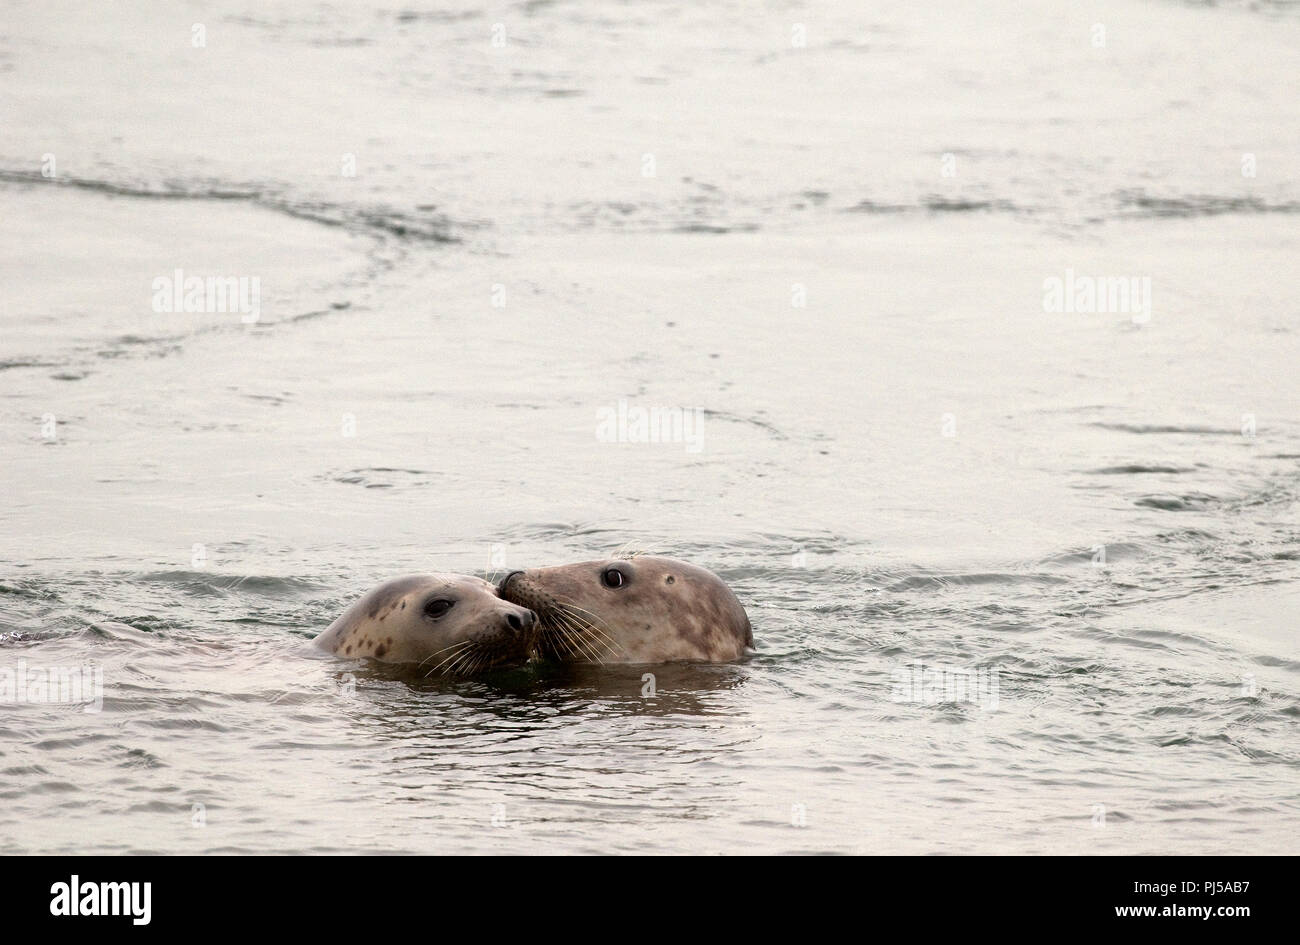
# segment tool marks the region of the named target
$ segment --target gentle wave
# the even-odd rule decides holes
[[[608,229],[621,232],[672,232],[686,234],[756,233],[772,218],[786,219],[787,213],[839,213],[884,216],[991,214],[1026,220],[1057,220],[1068,226],[1089,226],[1110,219],[1141,218],[1183,218],[1291,214],[1300,212],[1300,201],[1249,196],[1202,194],[1153,194],[1138,190],[1123,190],[1101,198],[1101,206],[1089,206],[1085,215],[1076,206],[1052,202],[1030,203],[997,195],[967,198],[928,194],[904,201],[865,197],[844,205],[829,191],[803,190],[762,205],[752,198],[718,193],[706,213],[689,194],[668,192],[658,203],[583,202],[565,207],[566,218],[549,217],[550,224],[563,230]],[[289,186],[280,183],[240,184],[206,180],[171,180],[153,184],[107,179],[74,177],[44,178],[37,172],[0,167],[1,182],[29,186],[54,186],[119,197],[154,200],[231,201],[246,203],[295,219],[402,242],[442,244],[462,243],[468,234],[494,226],[487,221],[455,220],[420,203],[405,207],[395,203],[353,204],[293,195]],[[4,366],[33,366],[25,361]]]
[[[461,241],[455,230],[472,226],[465,223],[454,224],[444,215],[414,208],[404,209],[381,205],[374,206],[352,205],[309,200],[287,196],[281,188],[232,185],[200,181],[171,181],[155,186],[106,180],[63,176],[50,180],[34,172],[0,168],[0,181],[23,185],[65,187],[113,196],[154,200],[229,201],[244,202],[297,219],[359,232],[398,238],[415,242],[456,243]]]
[[[1204,217],[1226,215],[1288,214],[1300,212],[1300,201],[1270,201],[1261,197],[1205,194],[1183,195],[1153,195],[1141,191],[1123,190],[1116,195],[1121,215],[1141,217]]]

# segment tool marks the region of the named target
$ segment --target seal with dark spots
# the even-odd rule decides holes
[[[656,663],[682,660],[719,662],[739,659],[753,643],[752,627],[744,608],[729,587],[713,573],[695,565],[665,557],[644,555],[512,572],[502,580],[498,592],[505,599],[535,611],[541,626],[541,649],[546,656],[568,662]]]
[[[493,668],[525,662],[537,648],[539,630],[533,611],[499,597],[493,584],[478,578],[453,574],[421,574],[394,579],[375,587],[347,609],[313,642],[330,652],[347,657],[369,656],[385,662],[422,664],[430,674],[467,675]]]

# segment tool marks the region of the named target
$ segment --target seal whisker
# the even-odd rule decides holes
[[[435,666],[426,673],[426,677],[432,674],[445,664],[450,663],[452,667],[468,652],[472,649],[475,641],[464,641],[460,644],[458,644],[456,650]],[[444,670],[444,675],[449,671],[450,670]]]
[[[630,540],[622,545],[612,556],[617,559],[624,560],[632,560],[638,557],[653,554],[651,549],[640,545],[634,540]]]
[[[490,667],[491,661],[490,654],[480,651],[475,653],[469,668],[469,672],[465,675],[472,675],[481,668],[485,669]]]
[[[599,642],[609,648],[611,653],[616,652],[616,645],[613,639],[601,624],[600,618],[588,611],[569,604],[561,604],[560,607],[568,619],[578,624],[580,629],[584,629],[597,638],[595,642]],[[585,619],[582,614],[589,615],[592,619]]]
[[[471,645],[473,641],[462,641],[443,648],[431,654],[419,663],[421,667],[435,657],[450,650],[466,646]]]
[[[462,651],[458,655],[456,660],[444,671],[443,675],[469,675],[469,670],[477,655],[476,651],[472,646]]]
[[[557,616],[573,633],[583,650],[585,656],[600,664],[604,662],[600,657],[599,652],[595,647],[594,642],[573,621],[577,618],[562,611],[558,611]]]
[[[610,657],[617,657],[618,652],[613,640],[603,628],[581,616],[580,613],[589,614],[598,621],[596,615],[570,604],[566,601],[556,601],[549,614],[552,624],[565,628],[570,639],[576,643],[581,651],[580,657],[603,664],[599,649],[605,649]],[[572,645],[569,652],[579,655]]]
[[[473,641],[467,640],[461,641],[441,649],[432,654],[419,664],[422,666],[440,654],[447,653],[461,649],[468,646],[472,645]]]
[[[558,642],[562,643],[572,656],[582,658],[583,654],[577,648],[574,641],[573,634],[562,624],[552,618],[549,622],[549,628],[554,630],[559,636]]]
[[[552,624],[557,628],[569,645],[570,652],[583,658],[590,657],[583,645],[582,635],[566,616],[563,612],[557,609],[551,613]]]
[[[583,640],[590,645],[593,649],[598,646],[606,650],[613,656],[617,651],[614,643],[606,634],[574,615],[569,615],[566,619]]]
[[[601,618],[593,612],[580,607],[568,601],[557,602],[558,607],[563,609],[568,612],[575,614],[580,614],[590,618],[594,622],[598,623],[601,622]]]
[[[554,632],[558,638],[557,642],[561,643],[569,651],[571,655],[577,656],[579,655],[572,641],[571,635],[562,625],[555,621],[551,621],[547,628]]]
[[[608,646],[614,647],[614,641],[604,629],[598,625],[591,622],[576,614],[568,614],[567,618],[577,624],[579,628],[587,631],[596,638],[596,642],[600,642]]]

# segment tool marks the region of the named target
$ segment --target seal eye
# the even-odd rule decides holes
[[[611,567],[603,571],[601,576],[602,582],[606,587],[615,589],[624,586],[627,582],[625,577],[619,569]]]
[[[439,598],[428,601],[424,607],[424,613],[428,616],[434,619],[440,618],[450,610],[455,603],[451,600]]]

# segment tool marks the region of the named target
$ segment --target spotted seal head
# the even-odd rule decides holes
[[[497,588],[502,598],[536,612],[541,628],[541,651],[551,658],[567,662],[657,663],[682,660],[719,662],[739,659],[753,643],[752,628],[744,608],[729,587],[713,573],[695,565],[665,557],[643,555],[511,572]]]
[[[539,627],[535,616],[529,609],[499,598],[493,585],[479,578],[462,575],[433,573],[405,576],[378,585],[354,603],[314,640],[316,645],[343,658],[368,657],[392,663],[418,663],[427,667],[430,675],[466,675],[492,668],[522,663],[537,649]]]

